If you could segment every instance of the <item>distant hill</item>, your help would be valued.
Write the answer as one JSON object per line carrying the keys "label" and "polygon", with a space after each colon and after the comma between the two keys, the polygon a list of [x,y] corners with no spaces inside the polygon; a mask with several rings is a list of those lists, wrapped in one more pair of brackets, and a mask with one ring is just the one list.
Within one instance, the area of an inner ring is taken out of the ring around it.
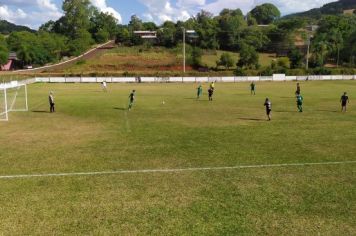
{"label": "distant hill", "polygon": [[10,34],[12,32],[24,31],[35,32],[35,31],[29,28],[30,27],[16,25],[5,20],[0,20],[0,33],[3,34]]}
{"label": "distant hill", "polygon": [[323,6],[319,8],[315,8],[305,12],[297,13],[286,16],[285,17],[285,18],[298,17],[304,17],[318,19],[322,17],[320,16],[327,15],[337,15],[344,14],[344,10],[356,9],[356,0],[339,0],[339,1],[326,4]]}

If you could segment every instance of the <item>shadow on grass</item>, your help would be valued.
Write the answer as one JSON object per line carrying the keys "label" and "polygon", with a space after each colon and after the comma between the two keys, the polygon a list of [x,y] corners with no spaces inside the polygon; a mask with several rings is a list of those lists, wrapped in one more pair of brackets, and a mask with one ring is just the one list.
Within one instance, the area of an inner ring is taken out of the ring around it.
{"label": "shadow on grass", "polygon": [[127,108],[119,107],[115,107],[112,109],[117,110],[121,110],[122,111],[127,110]]}
{"label": "shadow on grass", "polygon": [[249,118],[241,117],[243,118],[238,118],[239,120],[252,121],[266,121],[266,119],[253,118]]}
{"label": "shadow on grass", "polygon": [[277,110],[279,111],[274,111],[272,112],[281,113],[294,113],[298,111],[294,111],[282,110]]}
{"label": "shadow on grass", "polygon": [[315,110],[318,112],[328,112],[333,113],[337,113],[340,111],[330,110]]}
{"label": "shadow on grass", "polygon": [[49,111],[41,110],[34,110],[31,112],[36,113],[51,113]]}

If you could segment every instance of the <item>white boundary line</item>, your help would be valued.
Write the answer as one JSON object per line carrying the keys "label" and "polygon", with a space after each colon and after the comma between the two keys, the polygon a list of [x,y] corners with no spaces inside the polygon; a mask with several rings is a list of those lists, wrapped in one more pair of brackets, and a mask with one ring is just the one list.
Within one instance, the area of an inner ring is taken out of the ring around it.
{"label": "white boundary line", "polygon": [[113,171],[91,172],[63,173],[35,174],[13,175],[6,175],[0,176],[0,180],[3,179],[18,179],[48,177],[63,177],[86,176],[106,175],[125,174],[129,174],[152,173],[175,173],[186,172],[209,171],[227,170],[246,169],[268,168],[283,167],[299,167],[308,166],[331,165],[356,164],[356,161],[341,161],[339,162],[330,162],[308,163],[300,163],[278,164],[252,165],[246,165],[226,167],[212,167],[190,168],[166,169],[157,169],[135,170],[123,170]]}

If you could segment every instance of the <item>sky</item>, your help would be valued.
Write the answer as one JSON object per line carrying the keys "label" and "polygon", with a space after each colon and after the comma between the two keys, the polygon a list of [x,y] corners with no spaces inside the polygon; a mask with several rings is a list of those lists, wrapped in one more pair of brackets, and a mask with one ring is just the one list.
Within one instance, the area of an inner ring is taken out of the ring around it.
{"label": "sky", "polygon": [[[102,11],[111,13],[118,19],[119,23],[127,24],[132,15],[136,15],[145,21],[152,21],[159,24],[167,20],[177,21],[178,20],[185,20],[202,10],[206,10],[217,15],[222,9],[227,8],[233,9],[240,8],[245,14],[256,6],[267,2],[275,4],[280,10],[283,15],[304,11],[321,6],[328,3],[336,0],[245,0],[90,0],[92,4]],[[61,8],[63,0],[0,0],[0,18],[16,24],[23,25],[36,29],[44,23],[50,20],[56,20],[63,15]]]}

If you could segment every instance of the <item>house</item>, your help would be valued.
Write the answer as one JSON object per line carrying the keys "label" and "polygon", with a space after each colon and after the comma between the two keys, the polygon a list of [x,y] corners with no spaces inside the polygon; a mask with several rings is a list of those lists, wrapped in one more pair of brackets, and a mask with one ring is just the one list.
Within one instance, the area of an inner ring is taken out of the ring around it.
{"label": "house", "polygon": [[7,64],[1,65],[1,71],[8,71],[17,69],[21,68],[20,61],[17,57],[17,54],[14,52],[10,52],[9,55]]}

